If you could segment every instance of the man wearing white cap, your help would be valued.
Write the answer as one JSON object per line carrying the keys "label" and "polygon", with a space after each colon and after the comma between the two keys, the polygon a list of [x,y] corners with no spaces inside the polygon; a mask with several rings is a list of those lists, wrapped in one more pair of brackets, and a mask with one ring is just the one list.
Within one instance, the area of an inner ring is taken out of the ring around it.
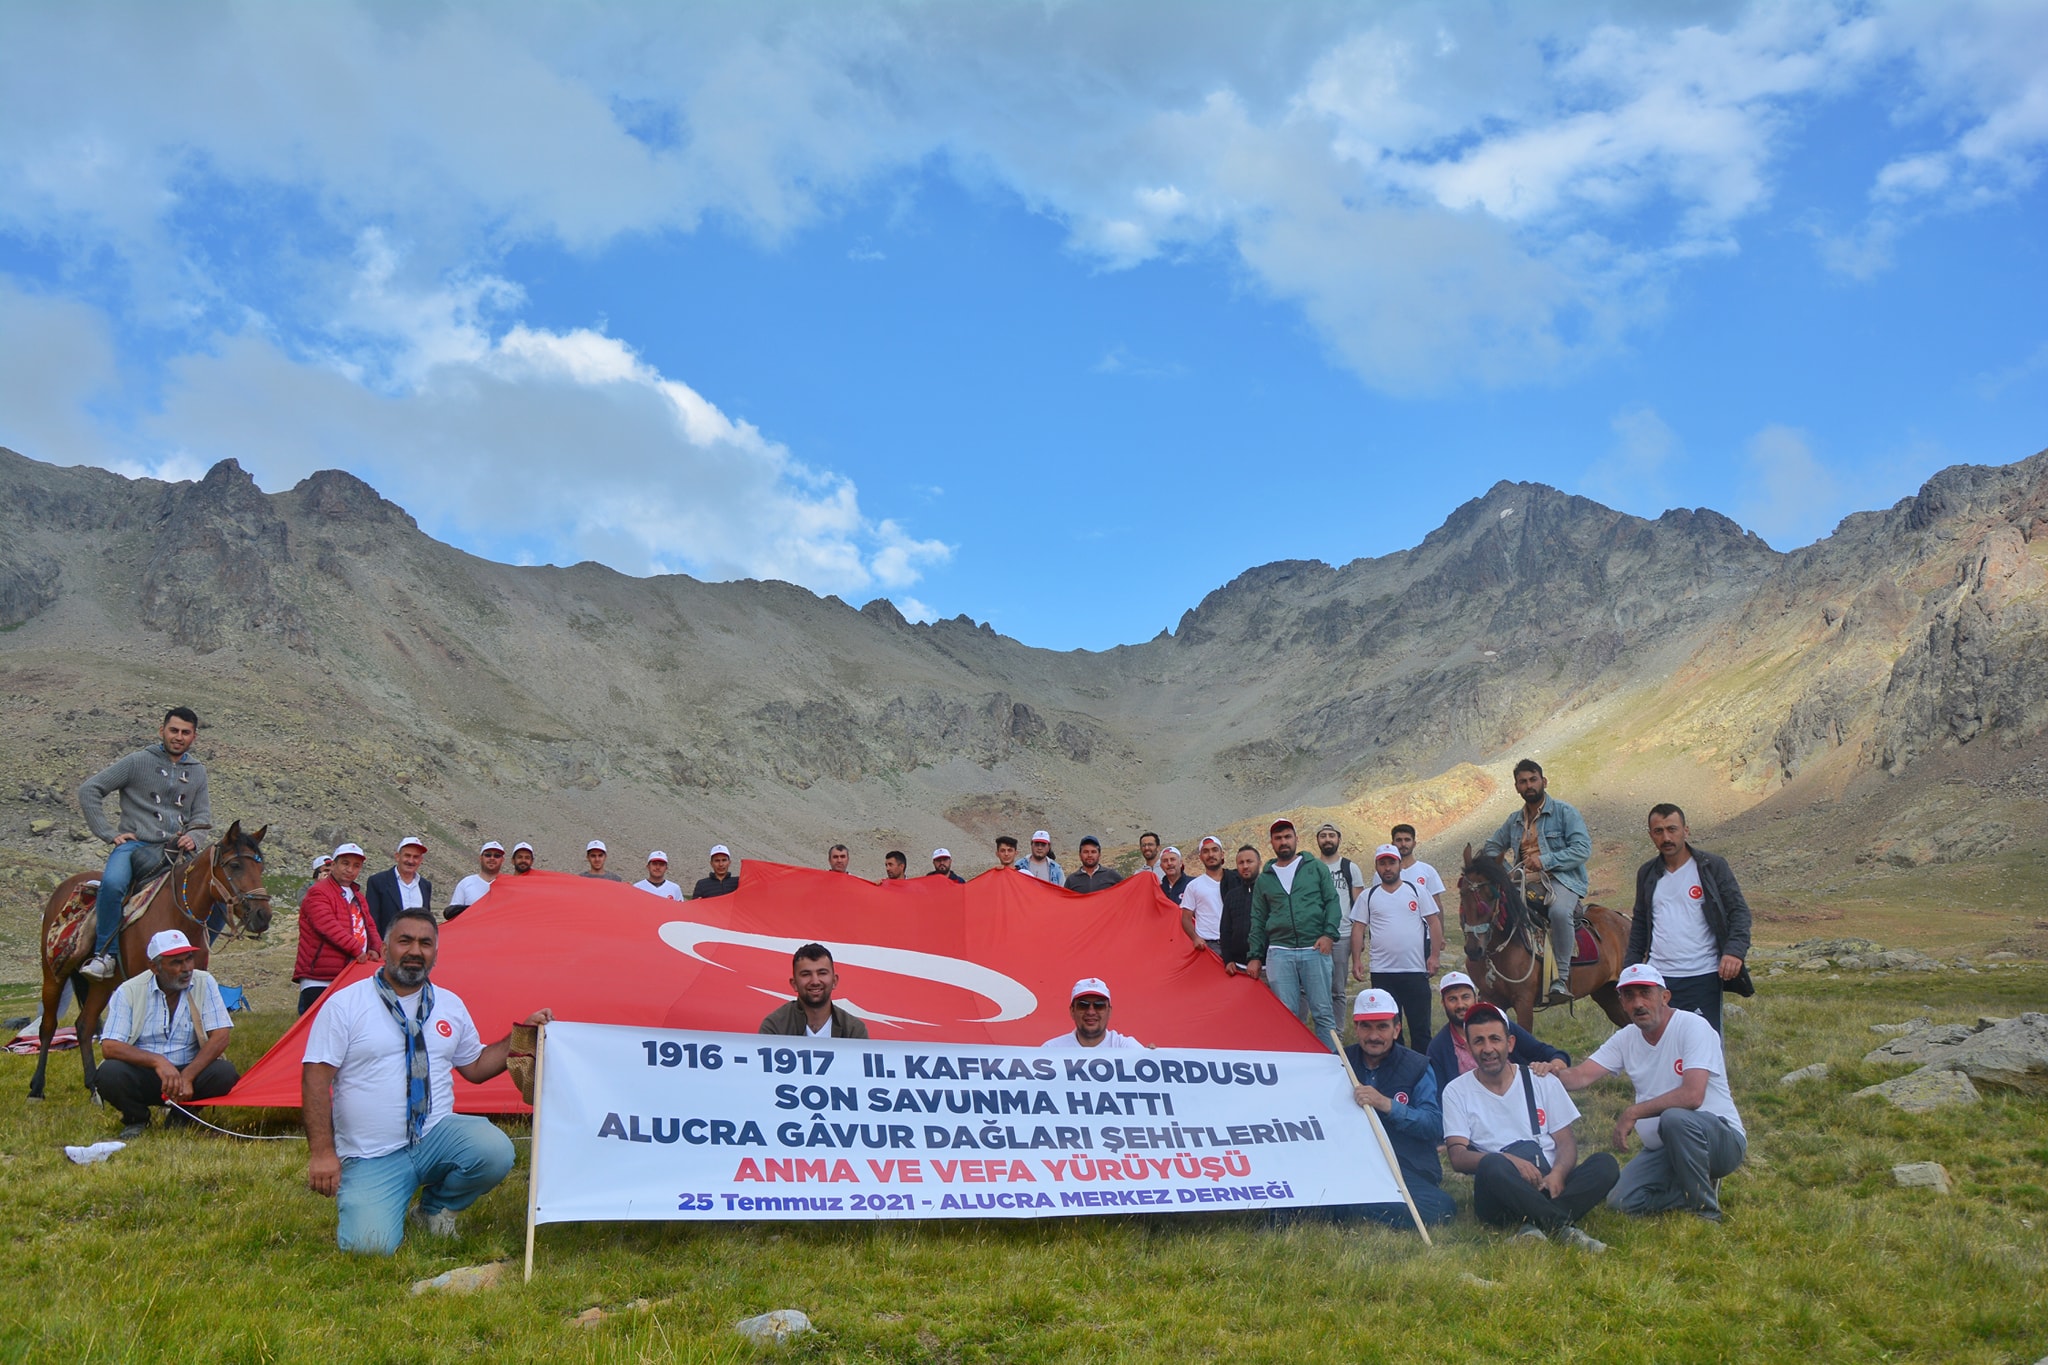
{"label": "man wearing white cap", "polygon": [[1373,987],[1387,990],[1401,1003],[1408,1043],[1423,1043],[1430,1035],[1430,978],[1437,969],[1443,945],[1441,917],[1424,893],[1401,875],[1399,848],[1384,844],[1375,851],[1376,884],[1367,889],[1352,920],[1350,952],[1354,976],[1365,976],[1365,935],[1370,934],[1370,977]]}
{"label": "man wearing white cap", "polygon": [[1635,1216],[1682,1209],[1714,1222],[1721,1221],[1717,1182],[1740,1166],[1746,1154],[1746,1131],[1732,1099],[1720,1034],[1697,1012],[1674,1010],[1662,973],[1646,963],[1626,967],[1617,982],[1623,1008],[1633,1019],[1576,1066],[1556,1069],[1556,1076],[1572,1092],[1618,1072],[1626,1073],[1634,1088],[1636,1100],[1619,1115],[1612,1134],[1616,1149],[1625,1150],[1631,1129],[1641,1137],[1645,1149],[1629,1162],[1607,1200],[1612,1207]]}
{"label": "man wearing white cap", "polygon": [[418,836],[407,836],[401,840],[395,851],[395,866],[368,877],[364,885],[365,894],[380,934],[385,933],[390,922],[401,909],[432,909],[432,883],[419,872],[428,850],[424,840]]}
{"label": "man wearing white cap", "polygon": [[636,889],[681,903],[685,898],[680,887],[665,877],[668,863],[667,855],[662,850],[654,850],[647,856],[647,878],[634,884]]}
{"label": "man wearing white cap", "polygon": [[383,953],[383,938],[357,881],[365,859],[361,846],[346,842],[335,849],[329,877],[313,882],[300,903],[298,945],[293,976],[299,990],[298,1013],[304,1013],[351,963],[378,959]]}
{"label": "man wearing white cap", "polygon": [[503,869],[505,858],[505,847],[495,839],[482,845],[479,851],[479,871],[463,878],[456,886],[444,915],[445,919],[452,920],[482,899],[489,891]]}
{"label": "man wearing white cap", "polygon": [[511,871],[515,877],[528,875],[534,871],[536,860],[536,851],[530,843],[522,841],[514,845],[510,855]]}
{"label": "man wearing white cap", "polygon": [[623,882],[623,877],[606,871],[605,867],[608,857],[608,848],[602,840],[593,839],[586,846],[585,855],[589,870],[579,875],[585,878],[605,880],[615,882]]}
{"label": "man wearing white cap", "polygon": [[[1361,1107],[1377,1110],[1411,1197],[1425,1224],[1448,1222],[1456,1213],[1455,1201],[1442,1189],[1442,1171],[1438,1153],[1443,1131],[1438,1089],[1426,1057],[1398,1043],[1399,1009],[1392,995],[1381,989],[1368,989],[1360,994],[1353,1008],[1355,1040],[1345,1051],[1357,1080],[1353,1096]],[[1397,1229],[1414,1226],[1404,1203],[1355,1206],[1355,1214]]]}
{"label": "man wearing white cap", "polygon": [[1051,836],[1047,830],[1038,830],[1032,835],[1030,854],[1016,865],[1020,870],[1054,886],[1065,886],[1065,872],[1051,856]]}
{"label": "man wearing white cap", "polygon": [[964,883],[965,879],[952,871],[952,856],[948,849],[942,847],[934,850],[931,857],[932,870],[925,875],[943,877],[955,883]]}
{"label": "man wearing white cap", "polygon": [[[1453,971],[1442,974],[1437,991],[1447,1017],[1446,1024],[1429,1043],[1427,1053],[1440,1092],[1456,1077],[1472,1070],[1475,1063],[1464,1033],[1464,1018],[1479,999],[1473,979],[1463,972]],[[1510,1019],[1508,1026],[1515,1060],[1527,1064],[1556,1062],[1569,1067],[1572,1059],[1569,1053],[1549,1045]]]}
{"label": "man wearing white cap", "polygon": [[1214,952],[1219,950],[1223,909],[1222,888],[1225,855],[1222,843],[1213,836],[1204,836],[1198,845],[1199,872],[1189,879],[1179,898],[1182,909],[1182,924],[1185,934]]}
{"label": "man wearing white cap", "polygon": [[150,1106],[225,1095],[239,1077],[236,1068],[225,1057],[233,1023],[214,977],[196,967],[196,949],[181,930],[163,930],[151,936],[147,946],[149,969],[123,983],[111,996],[102,1027],[101,1046],[105,1060],[96,1071],[96,1088],[102,1099],[115,1106],[124,1123],[121,1140],[131,1140],[147,1130]]}
{"label": "man wearing white cap", "polygon": [[1178,848],[1170,846],[1160,851],[1157,867],[1157,875],[1161,889],[1167,897],[1178,905],[1192,879],[1185,869],[1184,856]]}
{"label": "man wearing white cap", "polygon": [[731,871],[731,856],[728,848],[723,844],[713,845],[709,856],[710,875],[699,879],[695,885],[692,898],[699,899],[730,894],[739,888],[739,876]]}
{"label": "man wearing white cap", "polygon": [[1110,990],[1102,979],[1090,977],[1076,981],[1070,994],[1070,1016],[1074,1023],[1074,1030],[1050,1038],[1042,1047],[1054,1050],[1075,1050],[1100,1048],[1112,1050],[1143,1050],[1143,1044],[1131,1037],[1108,1029],[1112,1010]]}

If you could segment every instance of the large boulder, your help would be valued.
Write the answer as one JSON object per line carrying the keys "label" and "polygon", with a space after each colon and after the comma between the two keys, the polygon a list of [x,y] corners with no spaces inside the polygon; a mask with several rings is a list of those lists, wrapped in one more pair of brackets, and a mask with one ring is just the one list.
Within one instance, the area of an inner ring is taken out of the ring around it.
{"label": "large boulder", "polygon": [[1942,1059],[1940,1064],[1964,1073],[1980,1084],[2019,1092],[2032,1097],[2048,1097],[2048,1014],[2029,1012],[1981,1030],[1957,1046]]}
{"label": "large boulder", "polygon": [[1912,1073],[1856,1092],[1856,1097],[1880,1097],[1907,1113],[1921,1113],[1954,1104],[1974,1104],[1981,1098],[1967,1075],[1930,1065]]}

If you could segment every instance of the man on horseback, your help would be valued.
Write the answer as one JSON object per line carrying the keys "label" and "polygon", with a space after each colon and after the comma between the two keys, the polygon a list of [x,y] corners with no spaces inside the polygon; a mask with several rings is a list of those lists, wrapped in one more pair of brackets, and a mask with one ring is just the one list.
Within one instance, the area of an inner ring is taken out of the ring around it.
{"label": "man on horseback", "polygon": [[147,1131],[150,1106],[225,1095],[239,1078],[235,1066],[224,1057],[233,1025],[218,985],[209,973],[195,969],[197,950],[182,931],[165,929],[150,937],[148,970],[125,982],[113,995],[102,1027],[101,1046],[106,1059],[96,1071],[99,1095],[117,1108],[125,1124],[120,1136],[126,1142]]}
{"label": "man on horseback", "polygon": [[1572,998],[1570,982],[1576,912],[1587,891],[1586,863],[1592,850],[1585,820],[1573,806],[1547,795],[1547,780],[1539,763],[1526,757],[1514,767],[1514,783],[1524,803],[1485,843],[1481,854],[1504,858],[1520,877],[1525,902],[1547,916],[1555,974],[1549,991],[1553,1003],[1568,1003]]}
{"label": "man on horseback", "polygon": [[[190,755],[199,720],[192,709],[179,705],[165,712],[158,744],[130,754],[88,779],[78,790],[78,800],[87,823],[95,834],[112,845],[97,890],[95,953],[81,971],[89,977],[110,980],[118,974],[115,948],[125,897],[135,882],[162,867],[167,847],[191,853],[198,846],[190,830],[211,823],[206,768]],[[119,826],[110,824],[103,807],[107,796],[120,795]]]}

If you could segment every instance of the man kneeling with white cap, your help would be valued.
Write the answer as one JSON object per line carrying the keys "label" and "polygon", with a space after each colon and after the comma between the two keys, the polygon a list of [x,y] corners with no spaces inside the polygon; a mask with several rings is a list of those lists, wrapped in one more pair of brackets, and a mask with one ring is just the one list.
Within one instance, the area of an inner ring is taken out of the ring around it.
{"label": "man kneeling with white cap", "polygon": [[[1441,1188],[1442,1171],[1437,1149],[1443,1138],[1442,1115],[1434,1074],[1425,1055],[1399,1044],[1400,1014],[1393,996],[1383,989],[1369,989],[1358,996],[1353,1008],[1357,1041],[1347,1046],[1346,1055],[1358,1080],[1353,1096],[1361,1107],[1377,1110],[1399,1163],[1401,1175],[1424,1223],[1445,1223],[1455,1216],[1456,1202]],[[1397,1202],[1357,1206],[1349,1212],[1401,1230],[1415,1226],[1406,1206]]]}
{"label": "man kneeling with white cap", "polygon": [[116,1107],[125,1125],[120,1138],[130,1141],[147,1130],[151,1105],[224,1095],[239,1078],[235,1066],[224,1057],[233,1025],[215,978],[196,967],[197,950],[182,931],[166,930],[153,934],[146,945],[150,969],[124,982],[113,994],[102,1026],[101,1045],[105,1060],[96,1071],[98,1095]]}
{"label": "man kneeling with white cap", "polygon": [[1719,1223],[1718,1181],[1740,1167],[1746,1154],[1746,1133],[1730,1092],[1720,1035],[1702,1015],[1671,1008],[1671,994],[1658,970],[1644,963],[1624,968],[1617,984],[1623,1008],[1635,1022],[1612,1035],[1582,1063],[1555,1072],[1567,1089],[1577,1091],[1616,1072],[1625,1072],[1633,1084],[1636,1098],[1618,1117],[1612,1134],[1615,1148],[1625,1150],[1631,1128],[1641,1136],[1645,1149],[1627,1164],[1607,1201],[1623,1213],[1643,1215],[1681,1209]]}
{"label": "man kneeling with white cap", "polygon": [[1110,1030],[1111,998],[1107,983],[1098,978],[1083,978],[1074,984],[1070,997],[1070,1014],[1075,1026],[1072,1031],[1055,1036],[1042,1045],[1046,1049],[1067,1050],[1102,1048],[1114,1050],[1143,1050],[1144,1045],[1132,1037]]}

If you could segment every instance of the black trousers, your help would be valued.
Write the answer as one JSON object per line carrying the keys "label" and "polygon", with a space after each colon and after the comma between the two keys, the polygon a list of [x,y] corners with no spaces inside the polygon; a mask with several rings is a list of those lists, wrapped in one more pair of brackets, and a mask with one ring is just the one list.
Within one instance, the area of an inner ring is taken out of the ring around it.
{"label": "black trousers", "polygon": [[324,992],[327,987],[319,986],[309,986],[301,989],[298,999],[297,1012],[300,1016],[308,1011],[312,1005]]}
{"label": "black trousers", "polygon": [[1389,972],[1373,971],[1369,973],[1371,988],[1388,991],[1401,1011],[1401,1044],[1417,1051],[1425,1051],[1433,1035],[1431,1012],[1432,987],[1428,975],[1423,972]]}
{"label": "black trousers", "polygon": [[1575,1222],[1600,1203],[1620,1178],[1620,1167],[1614,1155],[1602,1152],[1581,1160],[1567,1177],[1561,1195],[1555,1199],[1524,1180],[1511,1161],[1505,1156],[1494,1152],[1483,1157],[1474,1178],[1474,1213],[1479,1219],[1492,1225],[1507,1227],[1529,1222],[1549,1232]]}
{"label": "black trousers", "polygon": [[1704,975],[1668,978],[1666,984],[1671,993],[1670,1006],[1675,1010],[1690,1010],[1703,1016],[1719,1034],[1723,1031],[1723,1008],[1724,984],[1717,972]]}
{"label": "black trousers", "polygon": [[[115,1060],[100,1062],[96,1072],[96,1086],[101,1097],[116,1108],[125,1124],[147,1123],[149,1107],[163,1105],[161,1082],[153,1069]],[[238,1070],[223,1056],[206,1066],[193,1081],[193,1098],[213,1098],[226,1094],[238,1079]]]}

